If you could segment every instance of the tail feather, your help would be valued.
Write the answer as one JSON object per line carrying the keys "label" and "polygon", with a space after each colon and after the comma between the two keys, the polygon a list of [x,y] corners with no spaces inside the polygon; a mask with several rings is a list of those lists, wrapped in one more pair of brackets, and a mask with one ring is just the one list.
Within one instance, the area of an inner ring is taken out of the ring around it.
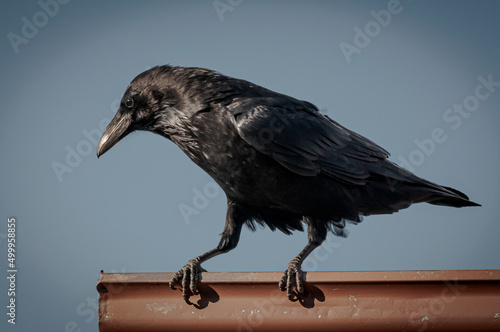
{"label": "tail feather", "polygon": [[444,190],[427,202],[434,205],[439,205],[455,207],[477,206],[481,206],[480,204],[470,201],[467,195],[451,187],[441,186]]}
{"label": "tail feather", "polygon": [[448,190],[454,193],[462,198],[466,200],[469,200],[469,197],[467,195],[460,191],[450,187],[444,186],[441,187],[446,188],[444,189]]}
{"label": "tail feather", "polygon": [[450,187],[442,186],[419,177],[403,168],[391,162],[384,163],[384,169],[382,173],[384,178],[387,183],[396,183],[400,192],[407,192],[410,199],[405,201],[400,199],[397,203],[402,205],[400,206],[390,205],[393,211],[408,207],[410,204],[418,202],[426,202],[431,204],[455,207],[476,206],[482,206],[469,200],[468,196],[460,191]]}

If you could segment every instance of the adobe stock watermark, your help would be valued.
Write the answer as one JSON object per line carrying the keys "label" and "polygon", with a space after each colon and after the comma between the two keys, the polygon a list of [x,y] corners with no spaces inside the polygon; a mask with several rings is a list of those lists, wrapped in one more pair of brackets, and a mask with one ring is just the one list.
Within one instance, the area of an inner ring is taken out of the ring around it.
{"label": "adobe stock watermark", "polygon": [[209,182],[204,185],[202,189],[197,188],[193,188],[193,196],[191,202],[187,203],[181,203],[177,206],[182,216],[185,223],[189,225],[192,221],[191,218],[200,214],[200,212],[207,208],[211,200],[212,200],[218,196],[221,190],[219,186],[214,182]]}
{"label": "adobe stock watermark", "polygon": [[[79,142],[72,146],[68,145],[65,147],[66,155],[64,161],[60,162],[58,161],[54,161],[50,164],[59,182],[63,182],[65,173],[71,173],[82,163],[84,158],[96,152],[97,145],[106,127],[112,119],[104,117],[99,122],[97,128],[89,129],[91,130],[83,129],[81,132],[85,138],[81,139]],[[120,99],[114,99],[110,105],[110,110],[114,117],[120,106]],[[152,68],[152,66],[147,66],[143,69],[146,70]]]}
{"label": "adobe stock watermark", "polygon": [[24,15],[21,19],[23,24],[19,34],[12,32],[7,33],[7,37],[15,53],[19,53],[19,48],[22,44],[26,44],[38,34],[39,30],[47,25],[51,18],[53,18],[59,13],[60,5],[65,5],[71,0],[41,0],[37,2],[41,10],[37,11],[29,18]]}
{"label": "adobe stock watermark", "polygon": [[456,301],[457,297],[460,296],[467,287],[468,285],[460,284],[455,280],[453,281],[444,281],[445,286],[442,290],[439,298],[431,300],[428,307],[422,310],[416,311],[412,311],[409,318],[409,322],[411,326],[416,327],[420,327],[417,331],[421,332],[425,331],[428,327],[429,322],[433,321],[442,314],[446,306]]}
{"label": "adobe stock watermark", "polygon": [[336,249],[340,248],[341,244],[342,243],[334,241],[339,237],[329,233],[322,245],[316,248],[304,261],[302,265],[303,270],[312,272],[313,271],[318,271],[319,263],[326,261],[333,254]]}
{"label": "adobe stock watermark", "polygon": [[382,29],[387,27],[392,21],[393,17],[400,14],[404,9],[399,0],[389,0],[386,9],[382,9],[378,11],[372,10],[371,9],[370,14],[373,18],[364,25],[363,29],[356,25],[353,29],[355,33],[352,44],[343,41],[338,45],[348,64],[352,62],[352,56],[355,54],[360,54],[362,50],[368,46],[372,41],[375,38],[381,33]]}
{"label": "adobe stock watermark", "polygon": [[[461,103],[455,103],[442,114],[443,121],[450,126],[451,130],[456,131],[461,127],[464,120],[469,118],[473,113],[479,110],[481,103],[489,99],[500,85],[500,81],[494,81],[493,74],[489,74],[486,78],[481,75],[477,77],[478,82],[473,93],[465,97]],[[437,146],[447,141],[448,137],[446,130],[440,127],[436,127],[430,132],[430,137],[419,140],[418,138],[414,140],[416,148],[409,153],[407,157],[399,156],[398,158],[400,166],[414,173],[416,167],[420,166],[437,150]]]}
{"label": "adobe stock watermark", "polygon": [[[266,319],[270,319],[274,315],[276,310],[284,304],[288,303],[288,300],[279,289],[277,289],[272,291],[268,299],[254,300],[251,304],[251,308],[247,311],[243,310],[242,314],[247,314],[245,315],[240,315],[238,319],[238,324],[237,331],[244,331],[251,332],[260,327]],[[310,256],[306,259],[302,265],[303,271],[316,271],[319,265],[318,262],[326,261],[334,252],[334,251],[340,247],[340,243],[333,241],[338,237],[334,236],[327,236],[322,245],[312,252]],[[319,311],[314,313],[321,315],[325,313],[321,307]],[[285,310],[284,314],[288,314]]]}
{"label": "adobe stock watermark", "polygon": [[[238,153],[238,158],[232,159],[244,159],[246,163],[252,163],[255,159],[257,155],[257,150],[263,149],[275,139],[276,135],[281,133],[285,128],[289,121],[283,114],[275,113],[269,120],[266,126],[262,127],[249,138],[253,143],[254,148],[242,139],[236,146]],[[201,189],[197,188],[193,188],[193,196],[190,203],[182,202],[177,206],[186,224],[191,224],[193,216],[199,215],[201,211],[207,208],[211,200],[218,196],[221,191],[220,187],[215,182],[211,181],[204,185]],[[231,159],[224,167],[224,173],[232,180],[237,179],[243,171],[244,164]]]}
{"label": "adobe stock watermark", "polygon": [[[84,128],[81,132],[84,137],[79,142],[72,146],[68,145],[65,146],[66,155],[64,161],[53,161],[51,164],[52,169],[59,182],[63,181],[65,175],[71,173],[79,166],[80,166],[84,158],[94,153],[100,138],[111,119],[107,118],[102,118],[99,122],[98,127],[88,130]],[[110,108],[111,112],[116,113],[120,104],[120,99],[116,99],[111,103]]]}
{"label": "adobe stock watermark", "polygon": [[220,21],[223,22],[225,13],[230,12],[231,12],[243,2],[243,0],[214,0],[213,2],[213,6],[218,16]]}
{"label": "adobe stock watermark", "polygon": [[[253,309],[249,309],[246,313],[246,317],[243,319],[243,315],[239,315],[238,322],[238,326],[236,330],[238,332],[244,331],[248,332],[252,332],[263,324],[264,320],[268,319],[273,316],[275,311],[279,306],[284,304],[288,300],[282,293],[279,289],[275,289],[277,290],[272,291],[268,299],[260,300],[253,300],[252,305]],[[243,310],[242,314],[245,314],[245,310]]]}
{"label": "adobe stock watermark", "polygon": [[[94,322],[98,317],[99,309],[98,302],[99,298],[95,294],[95,289],[91,296],[87,296],[86,299],[81,301],[75,308],[75,312],[79,319],[75,320],[68,320],[64,326],[64,332],[81,332],[87,329],[84,328],[82,331],[82,327],[88,326]],[[114,294],[119,293],[125,289],[126,285],[111,285],[112,288],[108,288],[108,291]],[[124,267],[119,271],[112,269],[109,273],[125,273],[126,271]]]}

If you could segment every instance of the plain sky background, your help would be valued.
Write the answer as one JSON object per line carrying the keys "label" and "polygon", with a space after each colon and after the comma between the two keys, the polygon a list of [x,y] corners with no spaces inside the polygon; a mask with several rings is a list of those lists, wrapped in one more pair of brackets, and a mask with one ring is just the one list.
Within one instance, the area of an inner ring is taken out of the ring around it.
{"label": "plain sky background", "polygon": [[[390,152],[392,161],[408,160],[417,175],[463,191],[483,207],[458,209],[419,204],[393,215],[366,217],[359,226],[350,226],[348,239],[328,235],[330,252],[321,248],[303,266],[307,271],[339,271],[445,269],[500,269],[500,224],[498,219],[500,147],[500,87],[478,88],[484,99],[474,104],[479,75],[500,82],[500,1],[402,1],[390,19],[382,14],[382,27],[370,13],[388,9],[388,1],[219,1],[214,4],[227,4],[223,13],[216,11],[213,1],[71,1],[46,16],[37,1],[2,2],[0,13],[1,85],[0,141],[1,157],[0,188],[1,192],[0,267],[7,274],[7,217],[17,218],[17,326],[6,323],[7,279],[0,277],[1,331],[62,331],[74,325],[84,331],[97,331],[95,284],[100,272],[176,272],[187,260],[217,245],[225,216],[225,197],[221,190],[194,205],[195,192],[213,188],[213,181],[170,141],[144,131],[129,136],[98,160],[94,154],[101,125],[109,122],[116,110],[116,102],[136,75],[152,66],[164,64],[207,67],[313,103],[341,124],[375,141]],[[238,248],[203,264],[208,271],[284,271],[289,261],[306,245],[307,234],[298,232],[291,236],[261,228],[254,233],[244,228]],[[467,101],[476,110],[459,115],[452,108]],[[178,208],[183,204],[197,209],[197,213],[185,219]],[[14,48],[9,38],[9,32],[26,39]],[[339,45],[358,47],[348,60]],[[435,130],[442,133],[432,149],[429,143]],[[69,167],[58,178],[53,165]],[[368,27],[368,40],[355,34]],[[24,26],[36,22],[39,26],[36,32]],[[416,142],[427,142],[423,152]]]}

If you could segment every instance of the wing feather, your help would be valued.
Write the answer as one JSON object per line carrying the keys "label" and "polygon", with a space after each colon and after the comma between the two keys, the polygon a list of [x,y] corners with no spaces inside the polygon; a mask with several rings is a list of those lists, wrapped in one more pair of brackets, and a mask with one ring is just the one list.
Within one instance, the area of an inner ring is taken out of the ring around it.
{"label": "wing feather", "polygon": [[289,170],[303,176],[315,176],[321,173],[342,182],[354,185],[361,185],[365,184],[370,175],[370,171],[376,168],[374,164],[389,157],[388,152],[376,144],[360,135],[349,130],[322,114],[311,104],[296,101],[288,107],[273,105],[254,104],[251,108],[241,109],[234,112],[237,130],[240,136],[248,143],[260,152],[270,156]]}

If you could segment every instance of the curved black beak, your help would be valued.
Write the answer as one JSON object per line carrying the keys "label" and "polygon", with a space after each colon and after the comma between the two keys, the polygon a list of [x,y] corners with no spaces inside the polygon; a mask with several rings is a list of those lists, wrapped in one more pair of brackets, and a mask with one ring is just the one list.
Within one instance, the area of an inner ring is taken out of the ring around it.
{"label": "curved black beak", "polygon": [[124,114],[119,111],[118,112],[106,128],[98,144],[97,149],[97,156],[98,158],[110,149],[123,138],[131,132],[130,127],[132,121],[130,112]]}

